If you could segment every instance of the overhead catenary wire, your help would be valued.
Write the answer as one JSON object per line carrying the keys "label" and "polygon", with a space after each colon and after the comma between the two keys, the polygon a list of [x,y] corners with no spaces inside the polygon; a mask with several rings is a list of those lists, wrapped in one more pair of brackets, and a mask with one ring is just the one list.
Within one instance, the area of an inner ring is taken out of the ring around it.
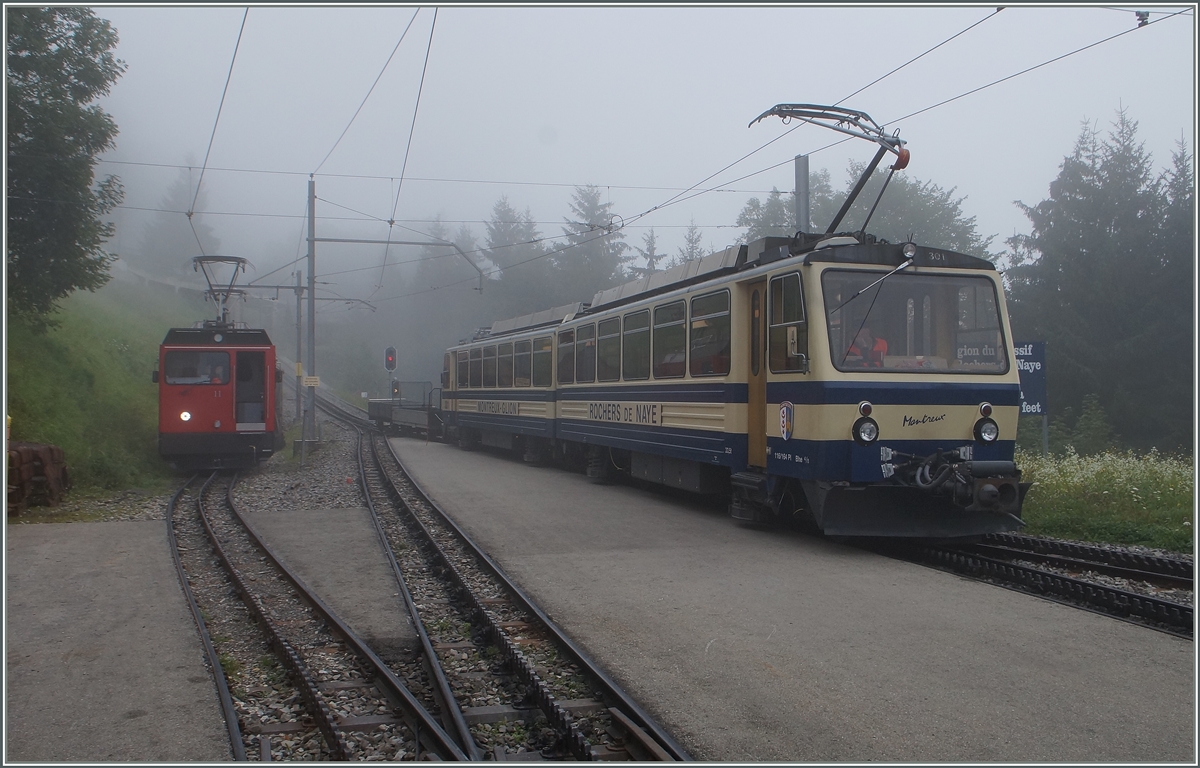
{"label": "overhead catenary wire", "polygon": [[998,6],[993,12],[962,30],[915,57],[850,94],[837,102],[833,106],[838,106],[882,81],[932,52],[945,45],[979,25],[989,20],[1005,9]]}
{"label": "overhead catenary wire", "polygon": [[[970,90],[958,95],[926,107],[899,118],[884,122],[889,125],[894,124],[953,102],[1033,71],[1048,65],[1121,37],[1143,27],[1134,27],[1102,39],[1007,76]],[[627,228],[650,213],[713,191],[719,188],[697,191],[692,195],[686,195],[687,192],[693,191],[706,181],[738,163],[786,135],[800,126],[796,126],[754,151],[707,178],[683,191],[668,201],[658,205],[629,219],[622,228]],[[741,181],[770,171],[792,162],[791,158],[780,162],[729,181],[723,182],[721,187]],[[1151,22],[1145,26],[1156,24],[1179,15],[1189,15],[1191,8],[1168,14]],[[849,141],[851,138],[844,138],[825,145],[808,153],[812,155]],[[498,246],[497,248],[505,248],[538,243],[558,238],[539,238],[525,243],[517,243]],[[507,268],[519,266],[544,258],[556,252],[540,255],[519,263],[511,265]],[[452,282],[445,285],[423,290],[418,293],[422,293],[455,285],[461,282],[469,282],[475,278],[470,278],[465,280]],[[386,178],[377,176],[354,176],[358,178]],[[427,234],[414,229],[409,229],[415,233],[428,236]],[[574,245],[570,245],[559,251],[574,247]],[[921,57],[917,57],[907,62],[910,63]],[[411,296],[417,294],[404,294],[403,297]],[[900,69],[898,68],[887,74],[892,74]],[[933,48],[939,47],[945,43],[940,43]],[[990,18],[996,14],[992,14],[984,19]],[[980,22],[976,22],[972,26],[977,26]],[[186,167],[184,166],[167,166],[171,167]],[[143,210],[156,210],[154,209],[139,209]],[[959,32],[954,37],[963,33]],[[368,214],[362,214],[371,218]],[[129,206],[118,206],[124,208]]]}
{"label": "overhead catenary wire", "polygon": [[[905,116],[883,123],[890,125],[945,105],[1043,67],[1121,37],[1129,33],[1161,22],[1179,15],[1189,14],[1191,8],[1169,14],[1146,25],[1138,26],[1107,37],[1018,72],[929,106]],[[728,165],[720,171],[712,174],[683,192],[667,201],[651,208],[630,218],[626,224],[632,223],[656,211],[703,193],[701,192],[691,196],[683,197],[686,193],[694,190],[702,184],[782,138],[800,126],[795,126],[759,148]],[[444,285],[379,300],[384,301],[397,298],[403,298],[449,287],[470,281],[470,279],[465,279],[448,283]],[[530,263],[581,244],[568,245],[559,251],[539,255],[506,267],[508,269]],[[830,143],[807,154],[814,154],[851,140],[847,137]],[[741,180],[773,169],[793,161],[789,159],[770,167],[754,172],[737,180]],[[505,247],[512,247],[519,244],[513,244]]]}
{"label": "overhead catenary wire", "polygon": [[[803,120],[783,133],[694,185],[666,201],[633,217],[630,222],[635,221],[652,212],[697,196],[688,194],[714,177],[735,166],[812,121]],[[839,105],[880,82],[995,16],[1003,8],[997,8],[994,12],[970,25],[915,57],[862,87],[837,102]],[[781,163],[771,167],[779,167]]]}
{"label": "overhead catenary wire", "polygon": [[382,286],[383,273],[387,263],[392,228],[397,210],[411,148],[421,96],[428,68],[429,60],[437,18],[437,8],[435,7],[421,76],[416,97],[399,180],[397,186],[392,212],[389,221],[388,239],[389,243],[385,245],[383,260],[380,269],[380,279],[371,296]]}
{"label": "overhead catenary wire", "polygon": [[[1111,36],[1102,40],[1096,42],[1072,52],[1061,56],[1056,57],[1040,64],[1009,76],[980,87],[968,91],[951,98],[904,116],[890,122],[894,123],[910,118],[922,113],[939,107],[983,90],[1032,71],[1082,51],[1109,41],[1128,33],[1139,27],[1133,27],[1119,34]],[[791,162],[790,158],[783,162],[773,165],[768,168],[740,177],[740,179],[745,179],[751,176],[768,171],[772,169],[777,168]],[[383,176],[363,176],[348,174],[321,174],[324,176],[332,176],[337,175],[355,178],[388,178]],[[1151,24],[1157,23],[1177,15],[1190,13],[1190,9],[1167,15],[1160,19],[1155,19]],[[689,192],[695,191],[704,183],[703,181],[698,184],[694,185],[683,191],[684,195]],[[809,154],[814,154],[842,142],[838,141],[814,151]],[[684,196],[679,200],[675,200],[669,203],[673,205],[695,196],[694,194],[688,196]],[[527,184],[537,184],[537,182],[493,182],[496,183]],[[291,173],[289,172],[267,171],[260,171],[264,173]],[[705,190],[701,191],[697,191],[696,194],[701,194],[710,192],[714,190]],[[627,221],[626,226],[630,225],[636,220],[632,218]],[[890,75],[899,70],[893,70],[893,72],[889,73],[885,77]],[[718,174],[714,174],[704,181],[712,178]],[[474,182],[479,180],[459,180],[462,181],[470,181]],[[492,182],[484,182],[480,181],[477,183],[494,183]],[[415,177],[409,177],[410,181],[415,179]],[[663,204],[661,204],[655,208],[663,207]],[[560,186],[572,186],[564,184]],[[640,215],[645,216],[647,212]],[[975,22],[976,25],[982,22]],[[436,180],[439,181],[449,181],[447,180]],[[207,156],[206,158],[206,168],[207,166]],[[112,162],[120,162],[118,161],[109,161]],[[734,163],[728,168],[737,163]],[[963,34],[961,32],[957,34]],[[732,182],[726,182],[727,184]]]}
{"label": "overhead catenary wire", "polygon": [[413,15],[385,63],[347,125],[326,155],[310,175],[315,175],[334,152],[351,127],[379,82],[404,39],[421,9],[417,8]]}
{"label": "overhead catenary wire", "polygon": [[204,247],[194,226],[193,218],[196,205],[205,173],[223,108],[224,103],[228,90],[248,15],[248,6],[244,12],[237,39],[229,67],[225,83],[208,145],[192,203],[186,214],[191,230],[202,255],[206,255]]}
{"label": "overhead catenary wire", "polygon": [[902,117],[891,120],[888,124],[894,124],[976,93],[1041,68],[1048,65],[1090,49],[1146,27],[1159,23],[1173,17],[1187,13],[1187,9],[1166,16],[1146,24],[1131,28],[1092,43],[992,82],[916,111]]}
{"label": "overhead catenary wire", "polygon": [[[442,183],[455,184],[576,188],[589,185],[583,183],[526,181],[494,179],[445,178],[406,176],[408,182]],[[366,174],[324,173],[312,174],[306,171],[292,171],[272,169],[209,167],[209,171],[218,172],[307,177],[311,175],[322,178],[395,181],[396,176]],[[115,165],[177,169],[191,169],[190,165],[116,160],[100,158],[97,162]],[[653,191],[689,191],[689,188],[642,185],[596,184],[592,186],[616,190]],[[713,191],[739,193],[755,193],[757,190],[717,189]]]}
{"label": "overhead catenary wire", "polygon": [[[1145,25],[1131,28],[1081,47],[1033,66],[923,108],[904,116],[883,122],[884,125],[891,125],[932,110],[992,87],[1059,61],[1148,26],[1159,23],[1175,16],[1189,14],[1189,8],[1150,22]],[[790,158],[776,164],[730,181],[723,182],[722,186],[735,183],[771,170],[792,162]],[[635,221],[655,210],[682,202],[697,196],[701,193],[694,195],[682,196],[633,217],[630,221]],[[841,144],[851,140],[848,136],[806,153],[812,155]],[[800,126],[795,126],[779,136],[776,140],[785,136]],[[759,149],[761,150],[771,143],[770,142]],[[751,155],[760,150],[755,150]],[[994,14],[986,18],[992,18]]]}

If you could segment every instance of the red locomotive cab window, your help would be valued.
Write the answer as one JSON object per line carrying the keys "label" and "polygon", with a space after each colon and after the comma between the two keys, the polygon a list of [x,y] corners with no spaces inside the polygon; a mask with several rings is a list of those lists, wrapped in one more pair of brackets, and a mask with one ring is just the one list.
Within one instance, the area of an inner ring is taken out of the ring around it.
{"label": "red locomotive cab window", "polygon": [[187,385],[228,384],[230,380],[230,353],[192,350],[167,351],[164,357],[163,376],[165,383],[172,385]]}

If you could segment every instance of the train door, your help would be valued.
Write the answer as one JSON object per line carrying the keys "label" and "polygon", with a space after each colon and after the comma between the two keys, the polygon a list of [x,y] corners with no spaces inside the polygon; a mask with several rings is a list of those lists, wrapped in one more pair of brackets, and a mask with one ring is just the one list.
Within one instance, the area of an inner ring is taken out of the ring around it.
{"label": "train door", "polygon": [[765,281],[758,281],[748,285],[749,301],[748,348],[750,353],[748,383],[748,456],[747,463],[751,466],[766,468],[767,449],[766,430],[766,363],[764,359]]}
{"label": "train door", "polygon": [[266,430],[266,392],[267,382],[265,361],[266,353],[261,351],[238,351],[236,355],[236,370],[235,406],[236,428],[241,431]]}

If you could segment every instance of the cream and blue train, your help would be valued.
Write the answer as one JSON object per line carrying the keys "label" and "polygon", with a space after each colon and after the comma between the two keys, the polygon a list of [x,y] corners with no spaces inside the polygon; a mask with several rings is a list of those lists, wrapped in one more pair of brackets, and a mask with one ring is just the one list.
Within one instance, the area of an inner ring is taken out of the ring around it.
{"label": "cream and blue train", "polygon": [[1018,529],[1025,489],[1013,459],[1020,389],[1002,287],[994,266],[983,259],[911,243],[893,244],[865,235],[798,235],[794,238],[766,238],[599,293],[589,305],[573,305],[501,322],[447,351],[443,376],[443,407],[449,435],[466,448],[479,443],[523,450],[528,461],[571,458],[586,462],[589,477],[600,480],[616,473],[701,493],[727,493],[734,518],[753,523],[797,516],[834,536],[962,537]]}

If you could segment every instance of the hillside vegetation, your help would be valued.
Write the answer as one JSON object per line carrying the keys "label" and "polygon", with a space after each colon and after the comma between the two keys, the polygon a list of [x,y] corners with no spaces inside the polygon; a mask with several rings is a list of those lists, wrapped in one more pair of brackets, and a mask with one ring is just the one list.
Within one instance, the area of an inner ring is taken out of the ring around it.
{"label": "hillside vegetation", "polygon": [[15,321],[7,325],[7,413],[12,417],[11,436],[13,440],[56,444],[64,449],[76,492],[137,487],[157,488],[167,484],[172,472],[157,456],[157,395],[150,373],[157,365],[157,349],[168,326],[187,326],[213,310],[192,294],[177,294],[114,281],[96,293],[77,292],[61,303],[60,326],[41,336]]}

